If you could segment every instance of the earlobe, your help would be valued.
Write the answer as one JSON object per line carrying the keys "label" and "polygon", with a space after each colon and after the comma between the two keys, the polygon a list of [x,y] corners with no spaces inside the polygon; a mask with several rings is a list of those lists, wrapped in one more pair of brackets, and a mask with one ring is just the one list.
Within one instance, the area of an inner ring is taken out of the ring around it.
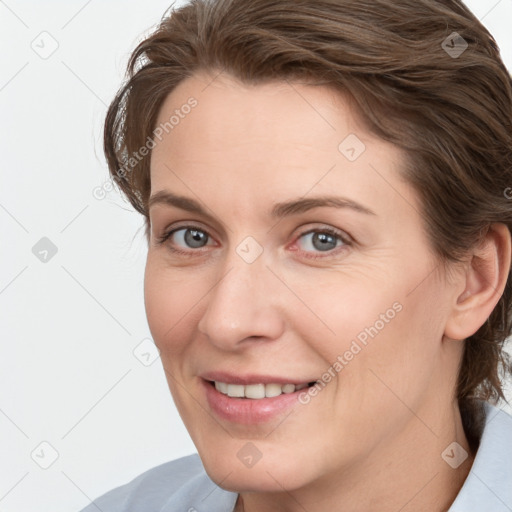
{"label": "earlobe", "polygon": [[462,340],[474,334],[485,322],[492,312],[502,295],[509,275],[511,262],[511,236],[507,226],[502,223],[496,223],[491,225],[487,233],[479,246],[475,248],[467,265],[465,275],[461,276],[464,286],[463,291],[457,296],[446,324],[444,333],[447,338],[457,340]]}

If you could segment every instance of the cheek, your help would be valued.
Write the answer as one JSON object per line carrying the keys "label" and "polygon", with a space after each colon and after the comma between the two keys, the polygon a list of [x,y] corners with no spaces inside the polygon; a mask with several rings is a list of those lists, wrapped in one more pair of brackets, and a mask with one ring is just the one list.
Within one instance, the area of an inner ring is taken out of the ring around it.
{"label": "cheek", "polygon": [[357,397],[367,410],[380,411],[383,415],[388,411],[394,411],[398,419],[403,412],[407,416],[408,409],[404,407],[404,403],[413,410],[418,410],[429,391],[438,363],[439,348],[442,335],[442,319],[443,309],[440,303],[441,297],[437,296],[433,288],[424,287],[421,291],[418,290],[408,296],[406,292],[397,297],[402,309],[373,337],[369,336],[367,345],[355,359],[352,367],[348,368],[350,375],[350,381],[357,390]]}
{"label": "cheek", "polygon": [[[332,330],[327,339],[315,341],[317,351],[322,351],[323,358],[333,364],[341,356],[343,360],[340,381],[344,385],[351,384],[362,392],[369,389],[369,396],[378,397],[386,388],[370,370],[383,377],[390,386],[395,384],[407,394],[407,381],[416,381],[419,386],[435,363],[436,341],[442,335],[439,298],[440,289],[427,283],[410,293],[421,279],[416,276],[418,270],[414,268],[409,276],[405,269],[400,273],[392,274],[391,269],[387,280],[380,278],[377,287],[366,275],[358,279],[349,278],[323,287],[321,293],[308,293],[311,307]],[[322,326],[323,332],[328,331]]]}
{"label": "cheek", "polygon": [[155,343],[164,356],[168,351],[176,352],[182,349],[179,340],[186,342],[186,338],[183,334],[183,329],[190,325],[190,318],[193,314],[195,305],[199,302],[200,298],[205,293],[198,289],[198,282],[190,285],[179,269],[168,270],[158,259],[148,255],[144,279],[144,298],[146,314],[150,330]]}
{"label": "cheek", "polygon": [[[309,320],[309,333],[315,341],[318,350],[322,347],[331,363],[356,343],[363,349],[389,329],[400,314],[401,305],[397,298],[398,294],[390,289],[382,287],[375,289],[370,284],[349,279],[341,278],[337,280],[328,280],[321,286],[302,294],[303,301],[309,306],[310,311],[298,310],[295,315],[297,321],[302,315],[306,315]],[[312,336],[316,332],[318,336]]]}

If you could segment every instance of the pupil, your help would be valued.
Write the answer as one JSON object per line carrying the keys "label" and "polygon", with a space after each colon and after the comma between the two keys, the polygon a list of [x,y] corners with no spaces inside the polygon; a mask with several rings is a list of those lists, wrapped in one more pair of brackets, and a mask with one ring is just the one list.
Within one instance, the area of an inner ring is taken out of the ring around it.
{"label": "pupil", "polygon": [[[328,250],[336,247],[336,239],[332,235],[324,233],[315,233],[313,237],[313,245],[318,249],[322,251]],[[334,245],[332,247],[328,247],[329,242]],[[321,242],[318,246],[314,242]]]}
{"label": "pupil", "polygon": [[190,229],[186,231],[185,238],[187,244],[192,247],[201,247],[206,238],[204,233],[203,232],[196,230]]}

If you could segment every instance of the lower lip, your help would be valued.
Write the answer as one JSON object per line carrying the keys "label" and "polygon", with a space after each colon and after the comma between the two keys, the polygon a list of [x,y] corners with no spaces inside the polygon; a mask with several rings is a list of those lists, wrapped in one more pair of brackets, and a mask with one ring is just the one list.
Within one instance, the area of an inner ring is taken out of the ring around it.
{"label": "lower lip", "polygon": [[220,418],[236,423],[249,425],[267,422],[297,403],[300,393],[307,392],[307,387],[292,393],[283,393],[279,396],[259,399],[237,398],[230,397],[218,391],[211,382],[203,379],[203,384],[205,388],[207,400],[210,407]]}

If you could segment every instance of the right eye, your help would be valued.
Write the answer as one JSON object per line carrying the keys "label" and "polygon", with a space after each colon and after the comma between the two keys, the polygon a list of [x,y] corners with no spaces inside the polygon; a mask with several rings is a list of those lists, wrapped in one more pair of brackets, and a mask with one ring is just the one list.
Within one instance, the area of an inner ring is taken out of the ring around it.
{"label": "right eye", "polygon": [[[170,230],[157,240],[158,243],[167,245],[171,251],[181,254],[191,254],[195,249],[199,249],[206,246],[210,237],[206,231],[196,226],[184,226]],[[176,245],[185,249],[189,249],[188,251],[174,247]]]}

